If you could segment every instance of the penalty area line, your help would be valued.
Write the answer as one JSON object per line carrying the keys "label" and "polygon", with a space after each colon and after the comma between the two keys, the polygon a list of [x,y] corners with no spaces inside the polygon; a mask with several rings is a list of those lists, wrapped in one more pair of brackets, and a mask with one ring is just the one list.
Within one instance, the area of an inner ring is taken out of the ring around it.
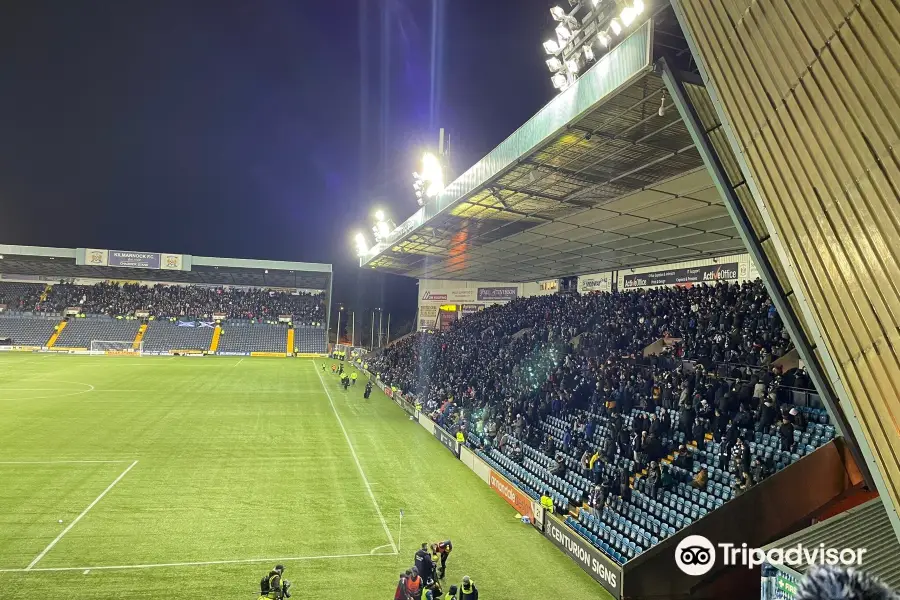
{"label": "penalty area line", "polygon": [[167,568],[249,564],[264,563],[296,562],[301,561],[322,560],[343,559],[379,556],[396,556],[396,552],[389,553],[366,553],[327,555],[260,558],[202,561],[118,565],[66,567],[9,568],[0,569],[0,573],[49,572],[81,571],[85,573],[92,571]]}
{"label": "penalty area line", "polygon": [[26,571],[33,570],[33,568],[79,521],[108,493],[118,482],[122,480],[131,469],[139,463],[135,460],[96,498],[39,554],[31,562],[24,570]]}

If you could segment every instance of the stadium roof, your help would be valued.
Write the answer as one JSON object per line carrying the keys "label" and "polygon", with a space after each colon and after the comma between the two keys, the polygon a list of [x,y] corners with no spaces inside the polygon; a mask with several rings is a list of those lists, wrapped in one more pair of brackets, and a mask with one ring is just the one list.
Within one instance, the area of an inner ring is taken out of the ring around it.
{"label": "stadium roof", "polygon": [[745,248],[677,110],[670,105],[661,117],[658,113],[666,88],[653,63],[659,49],[653,38],[665,36],[666,44],[679,44],[678,35],[649,20],[485,157],[456,180],[359,260],[362,266],[412,277],[467,280],[528,281],[730,254]]}
{"label": "stadium roof", "polygon": [[[825,548],[846,549],[865,548],[866,552],[863,558],[863,562],[866,572],[877,577],[893,589],[900,587],[900,562],[896,559],[900,551],[900,544],[895,536],[882,498],[875,498],[861,505],[781,539],[765,547],[766,551],[774,548],[785,549],[795,547],[799,544],[806,548],[814,549],[823,544]],[[800,578],[810,569],[810,565],[804,563],[790,567],[783,565],[777,565],[779,569],[789,572]]]}
{"label": "stadium roof", "polygon": [[230,285],[252,287],[273,287],[324,290],[329,288],[332,270],[331,264],[204,257],[178,254],[180,269],[123,267],[86,264],[78,258],[84,256],[86,248],[73,249],[4,245],[0,244],[0,276],[36,276],[46,278],[87,278],[125,280],[136,280],[214,285]]}

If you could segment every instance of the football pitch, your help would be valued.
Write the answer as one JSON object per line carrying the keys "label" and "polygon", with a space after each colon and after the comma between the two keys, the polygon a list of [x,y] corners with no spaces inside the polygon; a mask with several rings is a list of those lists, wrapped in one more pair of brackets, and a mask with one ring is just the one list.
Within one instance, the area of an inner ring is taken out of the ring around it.
{"label": "football pitch", "polygon": [[392,598],[399,573],[409,567],[420,542],[453,540],[444,589],[469,574],[479,587],[482,600],[515,600],[548,596],[582,599],[608,597],[599,585],[530,526],[516,520],[514,510],[389,399],[375,389],[369,400],[363,400],[364,376],[346,392],[320,360],[223,357],[103,357],[0,353],[0,599],[56,598],[93,600],[99,598],[257,598],[259,579],[277,562],[284,563],[296,599]]}

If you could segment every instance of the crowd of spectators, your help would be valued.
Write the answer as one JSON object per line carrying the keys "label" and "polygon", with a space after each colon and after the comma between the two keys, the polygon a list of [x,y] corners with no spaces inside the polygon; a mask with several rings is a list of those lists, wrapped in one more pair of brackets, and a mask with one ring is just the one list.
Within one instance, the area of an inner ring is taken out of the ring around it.
{"label": "crowd of spectators", "polygon": [[[643,473],[654,494],[668,484],[669,468],[663,469],[660,460],[675,454],[672,464],[691,473],[690,455],[675,439],[702,444],[709,434],[722,448],[718,467],[734,473],[737,493],[772,473],[775,465],[751,458],[747,443],[758,431],[780,437],[783,451],[795,447],[794,430],[803,427],[803,415],[789,404],[793,399],[785,385],[787,378],[794,387],[810,388],[804,371],[795,368],[786,373],[774,362],[791,350],[790,338],[761,281],[738,284],[702,285],[586,295],[554,295],[520,299],[462,318],[447,331],[406,337],[370,360],[370,367],[386,384],[397,387],[423,405],[438,423],[453,433],[462,429],[470,441],[484,449],[497,448],[521,465],[523,443],[556,459],[552,475],[566,474],[568,457],[581,457],[577,473],[597,484],[586,501],[602,504],[609,495],[625,494],[634,473]],[[550,435],[542,425],[549,416],[564,420],[569,425],[562,437]],[[692,485],[704,488],[709,474],[701,470]],[[630,468],[610,471],[606,465],[622,465],[624,456]],[[644,349],[656,342],[656,352],[645,356]],[[734,365],[723,375],[718,367],[724,363]],[[601,424],[605,435],[596,442]],[[635,407],[642,413],[632,419]]]}
{"label": "crowd of spectators", "polygon": [[230,319],[244,319],[261,321],[276,320],[282,315],[291,315],[295,322],[308,324],[325,322],[324,295],[299,292],[288,292],[272,290],[194,286],[123,284],[105,282],[92,285],[79,285],[72,283],[59,283],[45,291],[43,286],[35,285],[9,287],[7,293],[10,297],[1,301],[12,310],[42,313],[58,313],[69,307],[81,307],[82,313],[115,316],[133,315],[135,311],[147,310],[154,318],[212,318],[214,314],[224,314]]}

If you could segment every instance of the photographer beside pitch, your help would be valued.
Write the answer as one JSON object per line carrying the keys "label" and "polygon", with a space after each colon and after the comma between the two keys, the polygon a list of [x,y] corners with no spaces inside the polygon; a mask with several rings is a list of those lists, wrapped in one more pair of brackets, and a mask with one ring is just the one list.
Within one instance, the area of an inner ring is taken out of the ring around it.
{"label": "photographer beside pitch", "polygon": [[261,579],[260,584],[260,595],[258,600],[280,600],[291,597],[290,588],[291,582],[282,578],[285,568],[285,566],[278,564],[268,574]]}

